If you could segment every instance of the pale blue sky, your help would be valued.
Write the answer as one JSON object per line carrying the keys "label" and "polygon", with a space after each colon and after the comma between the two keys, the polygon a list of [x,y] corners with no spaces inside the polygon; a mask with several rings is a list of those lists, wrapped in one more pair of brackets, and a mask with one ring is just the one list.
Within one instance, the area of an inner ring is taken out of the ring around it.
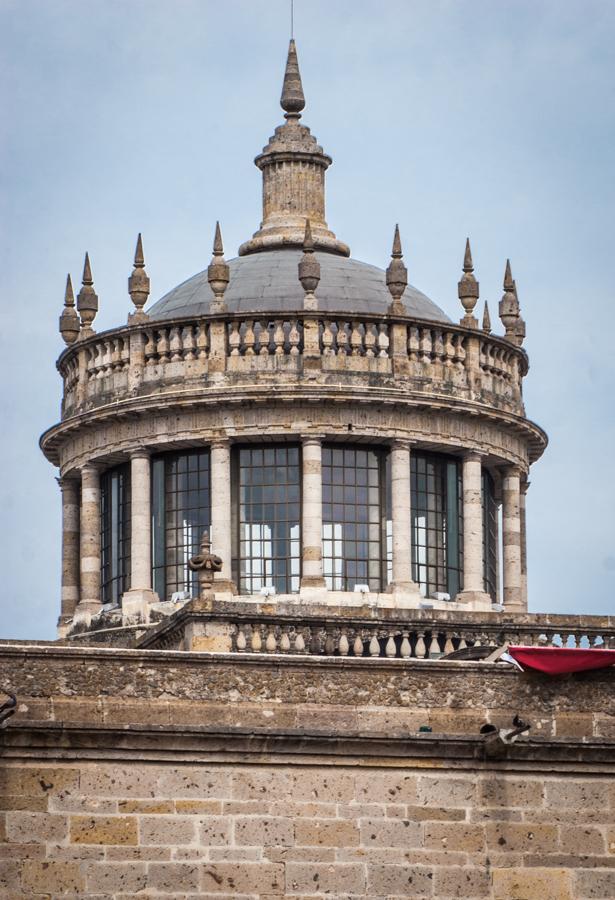
{"label": "pale blue sky", "polygon": [[[462,313],[456,295],[466,234],[472,241],[477,276],[495,322],[505,258],[510,255],[527,326],[531,368],[525,386],[528,415],[548,430],[551,442],[543,460],[533,468],[528,499],[530,609],[615,614],[614,440],[615,344],[615,202],[615,3],[610,0],[386,0],[296,0],[295,29],[307,103],[304,119],[335,162],[328,175],[328,221],[356,258],[386,266],[394,223],[399,220],[411,281],[457,319]],[[2,390],[2,569],[5,594],[2,637],[52,638],[59,609],[60,498],[54,471],[37,449],[38,435],[59,416],[60,384],[54,362],[63,346],[56,328],[67,270],[78,284],[84,250],[89,249],[100,305],[97,329],[123,324],[131,306],[126,287],[136,235],[141,230],[154,299],[208,264],[214,223],[220,218],[228,257],[256,229],[260,215],[260,175],[251,162],[282,118],[278,103],[289,30],[288,0],[244,0],[0,0],[0,141],[1,205],[0,266]]]}

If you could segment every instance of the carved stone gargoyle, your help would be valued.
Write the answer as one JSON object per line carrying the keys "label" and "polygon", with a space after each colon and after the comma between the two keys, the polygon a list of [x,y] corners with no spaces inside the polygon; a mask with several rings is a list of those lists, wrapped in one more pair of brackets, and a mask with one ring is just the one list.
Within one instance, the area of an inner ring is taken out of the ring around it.
{"label": "carved stone gargoyle", "polygon": [[188,565],[191,571],[198,572],[200,593],[200,598],[204,599],[211,594],[215,573],[221,571],[223,563],[222,559],[218,556],[211,553],[211,543],[209,537],[209,532],[205,529],[201,539],[200,552],[188,561]]}

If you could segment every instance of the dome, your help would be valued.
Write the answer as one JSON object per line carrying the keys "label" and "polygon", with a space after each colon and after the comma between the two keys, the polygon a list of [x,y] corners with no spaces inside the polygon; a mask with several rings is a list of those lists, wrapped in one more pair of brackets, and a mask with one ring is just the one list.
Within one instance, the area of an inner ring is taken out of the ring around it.
{"label": "dome", "polygon": [[[224,298],[227,310],[232,313],[254,314],[295,312],[302,311],[305,293],[298,278],[298,264],[303,253],[295,249],[278,249],[236,258],[229,261],[230,279]],[[316,293],[319,311],[357,316],[368,314],[385,315],[392,299],[385,282],[385,272],[378,267],[350,258],[325,252],[315,253],[321,266],[321,277]],[[205,269],[171,290],[148,310],[151,320],[165,320],[178,317],[207,315],[213,296]],[[402,299],[408,316],[449,324],[451,320],[436,304],[416,288],[408,285]]]}

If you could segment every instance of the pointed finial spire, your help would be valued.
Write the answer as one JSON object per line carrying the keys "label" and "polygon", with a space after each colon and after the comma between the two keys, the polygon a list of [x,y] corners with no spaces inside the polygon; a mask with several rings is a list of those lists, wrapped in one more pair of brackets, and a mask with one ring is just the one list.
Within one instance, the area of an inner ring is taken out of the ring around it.
{"label": "pointed finial spire", "polygon": [[287,60],[280,103],[282,108],[285,112],[285,119],[299,119],[305,106],[305,99],[303,91],[297,56],[295,41],[291,38],[289,45]]}
{"label": "pointed finial spire", "polygon": [[463,269],[463,274],[461,279],[458,283],[458,295],[465,310],[465,314],[461,320],[461,324],[467,327],[474,328],[478,328],[478,320],[474,317],[473,312],[479,297],[479,284],[473,274],[474,269],[469,238],[467,238],[464,256]]}
{"label": "pointed finial spire", "polygon": [[82,281],[82,286],[77,297],[77,307],[81,320],[81,328],[80,337],[84,338],[89,336],[95,332],[91,327],[98,310],[98,297],[93,287],[93,283],[89,255],[86,251]]}
{"label": "pointed finial spire", "polygon": [[79,317],[75,309],[75,303],[71,277],[69,273],[67,276],[64,303],[64,308],[59,319],[59,330],[66,344],[69,345],[75,342],[79,335],[80,329]]}
{"label": "pointed finial spire", "polygon": [[304,305],[304,309],[314,310],[317,309],[317,300],[314,294],[320,280],[320,265],[314,251],[314,243],[309,219],[306,219],[303,246],[303,254],[298,265],[298,276],[303,288],[305,292]]}
{"label": "pointed finial spire", "polygon": [[517,293],[516,284],[512,276],[510,261],[507,259],[503,283],[504,293],[499,305],[499,312],[500,318],[505,327],[505,338],[518,346],[522,345],[525,334],[525,323],[520,314],[520,308]]}
{"label": "pointed finial spire", "polygon": [[492,328],[491,323],[490,315],[488,306],[487,301],[485,301],[483,317],[482,324],[482,330],[486,333],[491,333]]}
{"label": "pointed finial spire", "polygon": [[210,310],[212,313],[223,312],[227,309],[224,300],[224,294],[228,284],[230,276],[229,267],[224,258],[223,244],[219,222],[217,220],[215,231],[212,259],[207,271],[209,283],[215,299],[210,302]]}
{"label": "pointed finial spire", "polygon": [[386,283],[389,291],[393,299],[389,307],[389,311],[394,314],[401,314],[406,311],[401,299],[406,289],[408,282],[407,268],[402,260],[403,255],[399,230],[399,226],[396,223],[391,256],[391,261],[386,271]]}
{"label": "pointed finial spire", "polygon": [[129,323],[134,323],[146,320],[149,317],[142,311],[147,301],[150,291],[150,280],[145,271],[145,267],[141,232],[139,233],[136,246],[133,271],[128,280],[128,290],[132,300],[136,308],[136,312],[129,315]]}

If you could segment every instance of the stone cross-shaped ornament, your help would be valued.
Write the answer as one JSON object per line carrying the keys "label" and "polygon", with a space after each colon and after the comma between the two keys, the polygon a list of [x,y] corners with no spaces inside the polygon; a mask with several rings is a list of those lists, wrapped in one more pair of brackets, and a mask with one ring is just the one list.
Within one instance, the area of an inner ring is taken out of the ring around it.
{"label": "stone cross-shaped ornament", "polygon": [[214,574],[221,571],[223,562],[219,556],[211,553],[211,543],[209,539],[209,532],[205,530],[202,536],[200,548],[200,552],[188,561],[188,565],[191,570],[199,573],[200,597],[204,598],[207,594],[211,590],[214,578]]}

